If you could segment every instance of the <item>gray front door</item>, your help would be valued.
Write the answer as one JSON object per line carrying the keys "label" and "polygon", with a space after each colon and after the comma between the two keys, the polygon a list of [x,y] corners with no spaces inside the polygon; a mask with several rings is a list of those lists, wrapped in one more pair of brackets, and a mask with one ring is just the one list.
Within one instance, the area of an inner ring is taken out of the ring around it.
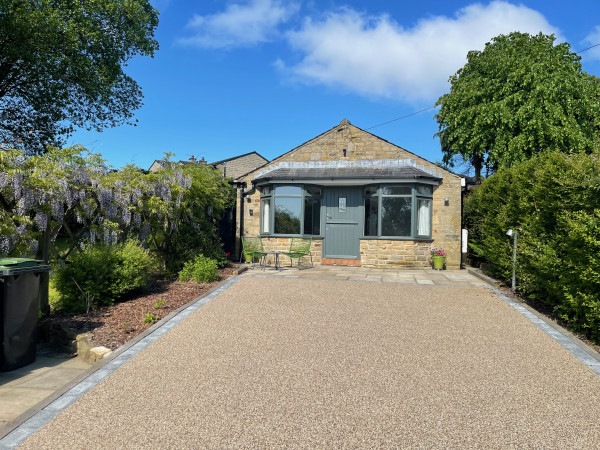
{"label": "gray front door", "polygon": [[328,187],[325,191],[324,201],[325,205],[325,216],[324,257],[329,258],[360,259],[360,244],[362,209],[362,192],[360,188],[350,187]]}

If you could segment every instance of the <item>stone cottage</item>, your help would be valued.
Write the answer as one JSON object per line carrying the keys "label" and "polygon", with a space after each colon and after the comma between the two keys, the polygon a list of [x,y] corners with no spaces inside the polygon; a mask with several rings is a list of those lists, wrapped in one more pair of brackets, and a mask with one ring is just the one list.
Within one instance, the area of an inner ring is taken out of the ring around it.
{"label": "stone cottage", "polygon": [[261,236],[266,250],[287,250],[292,236],[312,237],[311,253],[316,263],[386,268],[431,268],[431,248],[438,248],[447,251],[446,268],[453,269],[460,267],[461,227],[461,194],[462,178],[402,148],[357,127],[344,119],[340,124],[239,178],[234,183],[237,188],[236,235],[236,253],[240,251],[239,236]]}

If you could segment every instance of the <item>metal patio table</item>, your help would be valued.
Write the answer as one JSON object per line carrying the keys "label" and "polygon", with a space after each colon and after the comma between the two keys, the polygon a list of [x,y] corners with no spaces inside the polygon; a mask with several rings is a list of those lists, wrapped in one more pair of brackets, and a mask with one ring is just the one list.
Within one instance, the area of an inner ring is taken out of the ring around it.
{"label": "metal patio table", "polygon": [[285,252],[281,251],[266,251],[265,254],[262,267],[263,267],[263,271],[266,270],[266,260],[268,255],[272,255],[274,256],[275,264],[275,269],[280,271],[281,267],[279,257],[281,254],[285,254]]}

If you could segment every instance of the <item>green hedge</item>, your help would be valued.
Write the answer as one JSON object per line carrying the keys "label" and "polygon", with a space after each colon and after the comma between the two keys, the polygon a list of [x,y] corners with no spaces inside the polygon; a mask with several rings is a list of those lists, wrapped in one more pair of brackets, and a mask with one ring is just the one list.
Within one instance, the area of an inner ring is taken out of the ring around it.
{"label": "green hedge", "polygon": [[508,281],[512,273],[512,239],[504,235],[510,227],[518,231],[518,244],[517,287],[522,294],[550,305],[559,317],[596,342],[600,341],[600,154],[570,156],[561,153],[547,152],[509,169],[503,170],[487,179],[469,195],[464,206],[464,223],[469,232],[470,254],[489,262],[492,274]]}
{"label": "green hedge", "polygon": [[149,251],[141,247],[135,241],[130,241],[114,246],[99,245],[89,246],[79,252],[74,253],[65,267],[56,269],[54,276],[54,284],[60,295],[59,307],[71,311],[84,311],[86,307],[86,298],[92,299],[94,305],[109,305],[133,292],[146,290],[156,265],[155,260],[150,256]]}

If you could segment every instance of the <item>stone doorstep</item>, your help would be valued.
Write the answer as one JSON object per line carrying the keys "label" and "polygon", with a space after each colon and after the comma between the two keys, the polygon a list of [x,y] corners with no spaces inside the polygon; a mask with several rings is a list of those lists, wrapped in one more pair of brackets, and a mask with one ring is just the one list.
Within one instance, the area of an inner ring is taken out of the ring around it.
{"label": "stone doorstep", "polygon": [[332,258],[322,258],[321,260],[321,264],[324,265],[331,265],[352,266],[360,266],[360,259],[354,259]]}

